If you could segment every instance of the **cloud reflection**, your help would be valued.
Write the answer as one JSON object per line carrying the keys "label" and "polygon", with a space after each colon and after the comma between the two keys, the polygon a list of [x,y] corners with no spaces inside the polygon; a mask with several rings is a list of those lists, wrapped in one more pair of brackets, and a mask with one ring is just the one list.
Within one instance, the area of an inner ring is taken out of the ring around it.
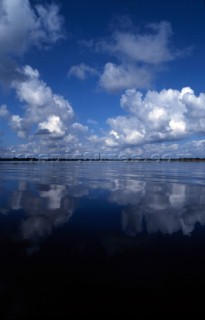
{"label": "cloud reflection", "polygon": [[190,184],[170,183],[165,183],[141,182],[142,189],[132,189],[129,193],[126,188],[119,190],[113,192],[110,197],[110,201],[116,203],[126,205],[126,208],[122,210],[121,223],[123,231],[130,235],[135,235],[145,230],[149,233],[155,233],[159,232],[170,235],[181,230],[184,235],[190,235],[194,229],[197,222],[204,226],[205,222],[205,215],[203,195],[205,191],[205,188]]}
{"label": "cloud reflection", "polygon": [[[13,184],[7,199],[7,205],[2,205],[6,200],[0,197],[0,212],[4,214],[10,210],[22,210],[25,214],[20,223],[20,231],[22,239],[37,241],[50,235],[54,229],[68,222],[78,205],[80,199],[86,198],[92,204],[93,199],[97,197],[106,202],[118,205],[122,231],[128,235],[135,236],[141,232],[171,234],[180,231],[184,235],[191,235],[197,223],[205,225],[205,212],[204,208],[205,202],[205,186],[195,183],[188,182],[189,172],[183,172],[183,179],[176,174],[172,175],[161,167],[161,172],[157,166],[152,168],[144,166],[132,167],[132,165],[118,165],[96,164],[92,166],[88,164],[47,165],[46,170],[41,165],[36,165],[19,167],[19,176],[14,176],[19,185]],[[2,179],[1,186],[4,195]],[[10,179],[8,174],[5,179]]]}
{"label": "cloud reflection", "polygon": [[33,185],[25,181],[19,181],[17,189],[12,191],[7,203],[9,207],[0,209],[1,213],[11,210],[20,210],[26,214],[23,217],[20,221],[20,225],[19,227],[21,238],[28,240],[33,242],[35,249],[38,249],[38,242],[52,233],[53,229],[67,223],[73,214],[75,207],[75,201],[66,190],[66,186],[54,184],[50,185],[41,185],[43,184],[36,185],[36,189],[33,188]]}

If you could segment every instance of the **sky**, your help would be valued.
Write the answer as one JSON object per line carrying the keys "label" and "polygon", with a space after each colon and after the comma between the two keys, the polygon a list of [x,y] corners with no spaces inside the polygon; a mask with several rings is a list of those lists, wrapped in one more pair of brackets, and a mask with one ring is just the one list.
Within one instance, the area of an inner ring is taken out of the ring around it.
{"label": "sky", "polygon": [[36,0],[0,0],[0,157],[54,155],[69,156],[86,155],[92,157],[101,154],[117,156],[121,155],[155,157],[205,157],[205,2],[201,0],[126,0],[105,0],[100,2],[89,0],[62,1]]}

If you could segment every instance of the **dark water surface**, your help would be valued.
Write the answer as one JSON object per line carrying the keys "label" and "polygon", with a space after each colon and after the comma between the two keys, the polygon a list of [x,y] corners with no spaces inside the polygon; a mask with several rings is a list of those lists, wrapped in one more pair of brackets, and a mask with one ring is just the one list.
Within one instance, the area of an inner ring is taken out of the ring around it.
{"label": "dark water surface", "polygon": [[102,163],[98,162],[80,163],[76,162],[54,163],[39,162],[35,163],[2,163],[0,165],[0,305],[1,319],[43,319],[52,315],[58,320],[70,317],[103,316],[137,318],[142,315],[162,315],[164,319],[168,315],[190,314],[199,315],[204,314],[205,285],[205,163],[128,163],[120,162]]}

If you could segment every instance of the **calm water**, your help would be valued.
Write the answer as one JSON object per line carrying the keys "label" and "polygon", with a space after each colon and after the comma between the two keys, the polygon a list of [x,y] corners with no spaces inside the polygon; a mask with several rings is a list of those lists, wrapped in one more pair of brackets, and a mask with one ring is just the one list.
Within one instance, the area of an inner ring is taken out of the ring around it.
{"label": "calm water", "polygon": [[163,314],[192,312],[202,315],[205,289],[205,163],[199,163],[77,163],[2,163],[0,165],[0,296],[2,319],[39,319],[51,315],[62,319],[62,315],[71,316],[102,315],[116,317],[120,315],[127,317],[159,313]]}

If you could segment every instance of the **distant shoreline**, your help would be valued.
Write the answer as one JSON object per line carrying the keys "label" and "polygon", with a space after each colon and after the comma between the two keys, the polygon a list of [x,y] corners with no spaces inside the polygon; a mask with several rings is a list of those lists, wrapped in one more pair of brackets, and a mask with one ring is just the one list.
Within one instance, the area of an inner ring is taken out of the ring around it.
{"label": "distant shoreline", "polygon": [[125,159],[109,159],[105,158],[99,159],[82,159],[78,158],[74,159],[58,158],[49,158],[45,159],[35,158],[0,158],[0,162],[7,162],[5,161],[14,162],[136,162],[186,162],[205,162],[205,158],[172,158],[166,159],[160,158],[154,159],[150,158],[132,159],[131,158]]}

